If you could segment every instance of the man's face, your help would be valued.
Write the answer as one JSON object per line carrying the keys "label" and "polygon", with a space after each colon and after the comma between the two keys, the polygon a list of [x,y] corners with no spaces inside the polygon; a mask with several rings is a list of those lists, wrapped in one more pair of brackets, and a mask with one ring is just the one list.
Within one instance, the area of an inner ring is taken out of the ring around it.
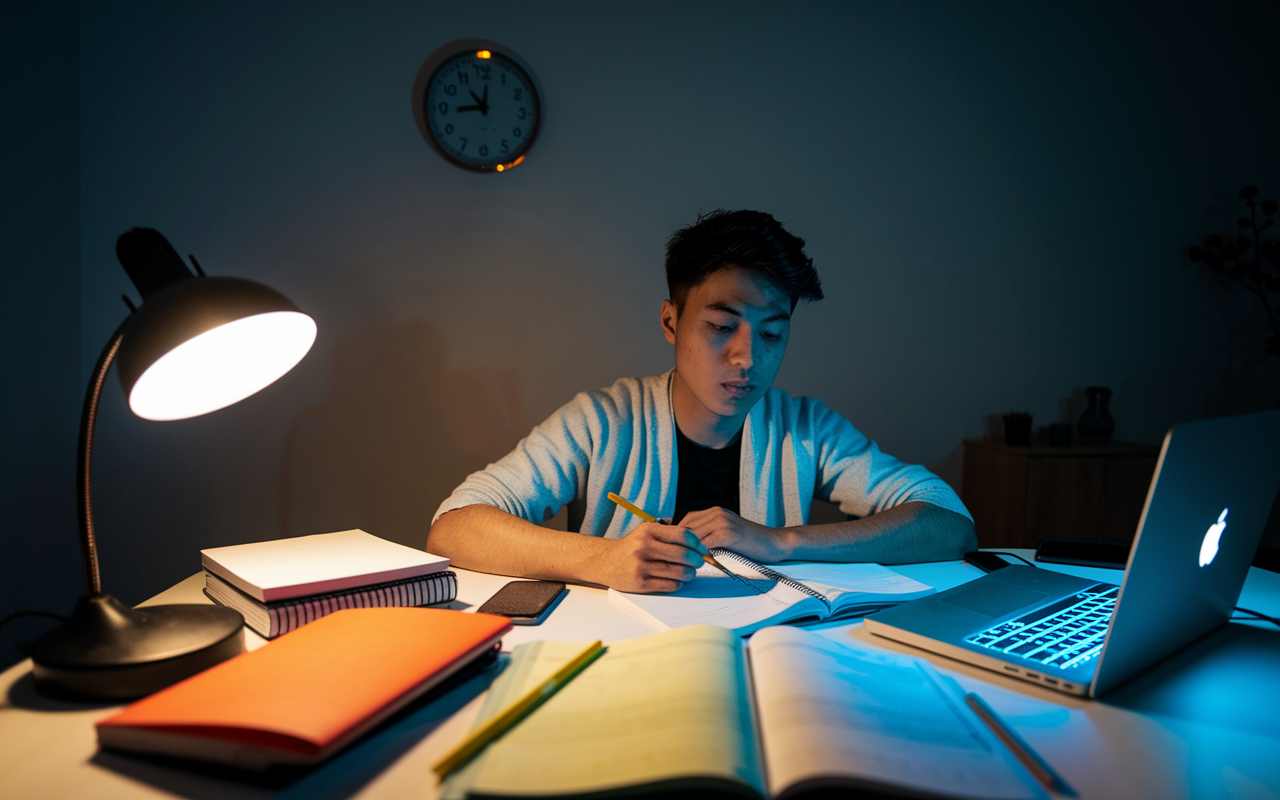
{"label": "man's face", "polygon": [[791,298],[768,275],[728,266],[717,271],[689,291],[682,311],[677,315],[675,305],[669,300],[662,303],[662,324],[667,341],[674,345],[677,379],[703,409],[720,418],[743,417],[772,384],[784,356],[789,336]]}

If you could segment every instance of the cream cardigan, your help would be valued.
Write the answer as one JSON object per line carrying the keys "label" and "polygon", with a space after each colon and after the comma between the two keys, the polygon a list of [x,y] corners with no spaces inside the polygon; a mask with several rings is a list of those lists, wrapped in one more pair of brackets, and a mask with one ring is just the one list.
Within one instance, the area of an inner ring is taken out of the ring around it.
{"label": "cream cardigan", "polygon": [[[660,375],[621,379],[608,388],[581,393],[532,430],[507,456],[471,475],[440,505],[432,522],[446,512],[474,504],[487,504],[534,523],[542,523],[568,504],[569,529],[590,535],[619,539],[641,521],[605,497],[612,490],[660,519],[670,517],[675,509],[678,461],[675,450],[675,421],[670,397],[672,370]],[[794,398],[777,388],[770,388],[749,412],[743,429],[740,465],[740,514],[746,519],[772,527],[807,525],[813,498],[836,503],[845,514],[862,517],[912,501],[924,501],[972,518],[950,486],[921,466],[908,465],[884,453],[846,419],[814,397]]]}

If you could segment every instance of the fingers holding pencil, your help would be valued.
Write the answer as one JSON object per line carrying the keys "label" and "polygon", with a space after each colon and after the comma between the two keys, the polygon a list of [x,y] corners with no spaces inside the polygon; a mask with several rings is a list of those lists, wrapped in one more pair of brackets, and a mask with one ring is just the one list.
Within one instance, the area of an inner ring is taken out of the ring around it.
{"label": "fingers holding pencil", "polygon": [[671,527],[679,528],[689,534],[683,538],[686,547],[698,554],[704,562],[713,566],[725,573],[732,575],[709,551],[695,532],[684,526],[671,526],[667,520],[657,520],[650,514],[613,492],[607,494],[608,499],[648,523],[656,523]]}
{"label": "fingers holding pencil", "polygon": [[702,558],[696,550],[697,537],[686,529],[648,522],[642,523],[622,538],[613,541],[610,550],[610,577],[607,585],[622,591],[646,593],[675,591],[695,576],[697,567],[703,563]]}
{"label": "fingers holding pencil", "polygon": [[609,558],[607,584],[613,588],[628,592],[650,593],[675,591],[692,578],[707,555],[707,550],[695,534],[685,528],[666,524],[614,493],[609,493],[609,499],[643,521],[621,539],[613,540]]}

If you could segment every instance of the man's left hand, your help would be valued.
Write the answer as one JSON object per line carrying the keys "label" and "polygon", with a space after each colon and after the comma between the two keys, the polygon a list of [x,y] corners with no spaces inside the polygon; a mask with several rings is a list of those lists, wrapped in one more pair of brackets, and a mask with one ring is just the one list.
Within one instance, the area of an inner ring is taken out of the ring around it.
{"label": "man's left hand", "polygon": [[787,556],[784,538],[786,529],[768,527],[747,520],[732,511],[719,507],[690,512],[680,521],[680,525],[693,531],[707,548],[724,547],[760,562],[772,563],[784,560]]}

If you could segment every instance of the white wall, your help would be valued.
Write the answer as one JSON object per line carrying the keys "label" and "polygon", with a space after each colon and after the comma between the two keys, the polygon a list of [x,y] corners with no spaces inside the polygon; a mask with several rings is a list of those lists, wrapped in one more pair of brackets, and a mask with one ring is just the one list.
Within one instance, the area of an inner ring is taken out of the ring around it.
{"label": "white wall", "polygon": [[[114,238],[133,225],[155,226],[212,273],[248,276],[280,289],[317,317],[321,334],[313,353],[288,377],[242,404],[198,420],[155,424],[131,417],[113,385],[100,420],[97,505],[106,588],[134,602],[197,570],[200,547],[355,526],[420,546],[432,511],[462,476],[508,450],[525,431],[576,392],[671,365],[657,322],[664,238],[704,210],[743,207],[769,210],[809,242],[829,299],[799,310],[779,386],[824,398],[890,451],[958,481],[960,439],[981,434],[988,414],[1030,409],[1039,425],[1058,420],[1064,403],[1087,384],[1112,386],[1118,438],[1153,442],[1176,420],[1274,405],[1280,396],[1280,359],[1264,360],[1252,316],[1231,317],[1225,298],[1179,254],[1210,226],[1215,198],[1251,181],[1280,190],[1274,80],[1259,72],[1275,6],[1038,10],[1022,4],[776,3],[539,4],[369,3],[88,4],[81,10],[82,374],[126,311],[118,295],[133,291],[114,256]],[[471,35],[500,40],[530,61],[546,92],[546,124],[526,164],[501,175],[472,175],[443,162],[418,136],[408,93],[419,65],[441,43]]]}

